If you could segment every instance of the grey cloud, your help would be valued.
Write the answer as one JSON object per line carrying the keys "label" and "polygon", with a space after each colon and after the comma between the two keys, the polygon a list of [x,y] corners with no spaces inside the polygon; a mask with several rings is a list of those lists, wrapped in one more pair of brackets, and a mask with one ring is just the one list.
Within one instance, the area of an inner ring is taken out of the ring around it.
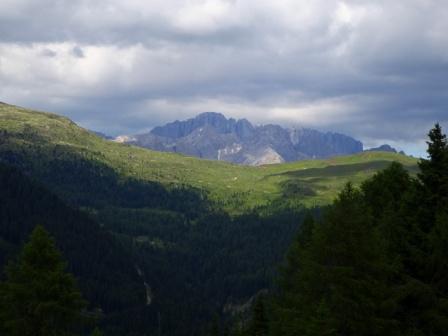
{"label": "grey cloud", "polygon": [[84,52],[82,48],[78,46],[76,46],[72,48],[72,55],[78,58],[84,58],[85,56]]}
{"label": "grey cloud", "polygon": [[57,56],[57,52],[56,52],[53,50],[47,48],[43,50],[42,49],[41,55],[45,57],[49,57],[52,58]]}
{"label": "grey cloud", "polygon": [[[396,143],[422,143],[427,130],[435,121],[448,123],[448,35],[448,10],[442,1],[401,0],[393,2],[384,0],[254,1],[184,1],[178,0],[149,2],[102,0],[94,2],[45,0],[37,2],[30,0],[0,5],[0,99],[62,112],[87,126],[109,133],[132,133],[178,118],[201,112],[194,109],[219,110],[258,122],[300,123],[308,126],[344,132],[373,143],[387,139]],[[47,59],[43,61],[33,57],[32,53],[37,47]],[[66,76],[61,75],[61,69],[68,71]],[[22,73],[25,64],[30,71]]]}

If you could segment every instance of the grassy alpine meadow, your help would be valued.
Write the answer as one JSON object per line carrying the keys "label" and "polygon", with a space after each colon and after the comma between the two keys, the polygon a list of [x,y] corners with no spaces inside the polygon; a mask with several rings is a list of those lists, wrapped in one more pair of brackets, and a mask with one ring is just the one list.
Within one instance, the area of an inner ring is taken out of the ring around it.
{"label": "grassy alpine meadow", "polygon": [[205,192],[212,201],[231,213],[239,213],[252,208],[266,205],[276,200],[292,205],[300,203],[309,206],[329,204],[345,183],[350,181],[356,185],[371,176],[377,171],[385,168],[393,161],[398,161],[413,173],[417,171],[417,159],[405,155],[383,152],[365,152],[348,156],[343,156],[322,160],[310,160],[255,167],[238,165],[217,161],[205,160],[172,153],[159,152],[106,140],[79,126],[67,118],[55,114],[35,111],[6,104],[0,104],[0,129],[1,135],[0,150],[3,154],[18,152],[34,155],[39,155],[41,160],[47,155],[52,156],[55,150],[73,154],[91,161],[108,166],[123,178],[132,178],[137,180],[158,182],[169,188],[183,185],[197,188]]}

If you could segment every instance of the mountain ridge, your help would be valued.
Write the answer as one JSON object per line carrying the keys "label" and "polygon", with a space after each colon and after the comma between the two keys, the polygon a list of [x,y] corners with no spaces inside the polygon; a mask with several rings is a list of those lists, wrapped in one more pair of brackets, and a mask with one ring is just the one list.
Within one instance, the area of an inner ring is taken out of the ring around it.
{"label": "mountain ridge", "polygon": [[246,165],[258,165],[287,162],[308,159],[322,159],[336,156],[353,154],[364,151],[362,142],[344,134],[332,132],[322,132],[307,128],[287,128],[274,124],[270,124],[255,126],[246,119],[226,118],[222,113],[214,112],[203,112],[195,117],[182,121],[177,120],[155,128],[147,133],[130,136],[118,136],[116,141],[160,151],[175,152],[197,157],[231,162]]}

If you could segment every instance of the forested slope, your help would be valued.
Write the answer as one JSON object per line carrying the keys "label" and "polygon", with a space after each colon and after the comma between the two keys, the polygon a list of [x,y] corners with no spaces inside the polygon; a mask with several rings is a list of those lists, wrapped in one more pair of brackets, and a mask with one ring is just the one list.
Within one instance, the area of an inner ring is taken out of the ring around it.
{"label": "forested slope", "polygon": [[132,262],[131,255],[107,232],[99,227],[97,223],[84,213],[67,206],[64,202],[44,187],[23,174],[15,168],[0,164],[0,250],[0,269],[12,257],[36,225],[42,225],[50,231],[56,238],[58,245],[68,262],[69,268],[79,279],[82,291],[91,304],[90,309],[100,308],[108,313],[124,309],[130,309],[144,305],[145,297],[142,281],[138,275]]}
{"label": "forested slope", "polygon": [[[394,160],[401,161],[412,174],[416,171],[416,160],[402,155],[387,153],[364,153],[354,156],[259,167],[244,167],[167,153],[160,153],[104,140],[57,115],[32,111],[8,105],[0,104],[0,160],[16,168],[39,183],[63,200],[65,207],[83,218],[76,221],[65,220],[64,215],[47,216],[48,206],[41,205],[40,218],[51,217],[48,228],[56,237],[73,268],[89,273],[81,283],[94,284],[81,287],[89,298],[105,289],[124,302],[105,297],[97,301],[112,313],[100,322],[107,335],[130,335],[157,334],[161,329],[165,335],[198,335],[207,331],[213,316],[217,314],[225,321],[243,308],[245,303],[257,293],[271,287],[278,265],[305,215],[305,206],[327,205],[348,180],[358,184]],[[6,238],[0,245],[13,252],[19,240],[37,224],[33,217],[23,219],[24,233],[12,243]],[[111,247],[96,259],[97,235],[107,235]],[[11,199],[10,207],[27,203],[28,192]],[[102,278],[95,274],[110,264],[117,268],[117,274],[108,279],[108,269],[104,270]],[[95,228],[88,238],[76,239],[70,232],[82,233],[88,228]],[[79,254],[79,258],[89,260],[91,253],[93,266],[83,265],[68,253]],[[74,244],[78,239],[82,247],[64,248],[64,243]],[[108,285],[96,290],[96,284],[103,281]],[[314,215],[319,216],[321,209],[313,208]],[[128,270],[121,276],[121,268]]]}

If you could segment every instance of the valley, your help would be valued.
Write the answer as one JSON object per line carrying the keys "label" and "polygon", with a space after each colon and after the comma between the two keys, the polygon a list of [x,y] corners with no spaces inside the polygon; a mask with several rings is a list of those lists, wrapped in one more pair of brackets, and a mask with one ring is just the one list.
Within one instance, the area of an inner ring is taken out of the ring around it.
{"label": "valley", "polygon": [[[84,268],[75,267],[73,271],[91,304],[90,309],[103,311],[100,327],[110,335],[131,335],[146,330],[155,335],[160,327],[166,335],[196,335],[205,333],[214,314],[218,314],[224,323],[248,314],[242,307],[258,293],[273,287],[281,261],[304,217],[310,212],[318,218],[348,181],[357,185],[394,161],[402,163],[411,174],[417,173],[417,160],[401,154],[386,152],[367,152],[319,160],[309,160],[252,167],[196,158],[174,153],[159,152],[106,140],[78,126],[68,119],[54,114],[39,112],[5,104],[0,104],[0,162],[24,173],[23,178],[35,181],[69,207],[87,217],[92,229],[112,238],[115,244],[111,251],[121,257],[110,261],[108,268],[102,268],[102,275],[127,285],[118,290],[114,280],[107,287],[110,291],[101,291],[102,281],[93,281]],[[62,223],[43,221],[44,225],[56,236],[62,251],[69,251],[72,247],[65,237]],[[15,241],[3,235],[2,244],[12,256],[19,242],[35,223],[30,221],[24,231],[17,231]],[[81,252],[68,255],[70,264],[81,266],[87,257]],[[80,241],[87,240],[91,233],[85,229],[78,232]],[[41,211],[51,218],[54,210],[46,205]],[[101,261],[93,260],[87,264],[89,270]],[[38,198],[30,197],[29,204],[38,204]],[[87,248],[95,250],[95,243],[90,241]],[[39,214],[32,213],[29,218],[38,218]]]}

